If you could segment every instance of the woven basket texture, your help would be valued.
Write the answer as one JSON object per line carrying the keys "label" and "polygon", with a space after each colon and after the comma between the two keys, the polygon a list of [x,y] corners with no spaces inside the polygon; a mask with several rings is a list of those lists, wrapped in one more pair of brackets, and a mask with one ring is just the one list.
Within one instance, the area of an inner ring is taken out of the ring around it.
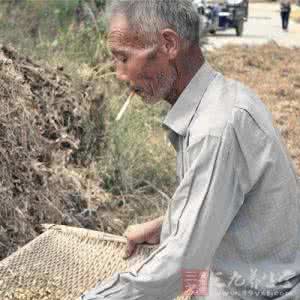
{"label": "woven basket texture", "polygon": [[[17,300],[21,299],[26,300],[70,300],[79,299],[81,294],[85,291],[94,287],[99,280],[103,280],[111,276],[116,272],[126,271],[130,268],[135,268],[157,247],[146,245],[139,246],[135,254],[130,258],[126,260],[122,258],[126,245],[126,238],[101,232],[64,226],[52,225],[46,225],[47,230],[31,242],[7,258],[0,262],[0,300],[6,300],[10,299]],[[191,299],[189,296],[181,296],[176,300]]]}

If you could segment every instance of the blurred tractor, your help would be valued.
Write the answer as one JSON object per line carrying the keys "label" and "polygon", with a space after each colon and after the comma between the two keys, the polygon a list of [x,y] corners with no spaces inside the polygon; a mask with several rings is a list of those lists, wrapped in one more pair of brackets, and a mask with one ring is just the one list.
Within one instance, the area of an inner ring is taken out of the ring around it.
{"label": "blurred tractor", "polygon": [[218,31],[223,31],[227,29],[234,28],[237,36],[242,36],[244,28],[244,24],[248,19],[248,0],[225,0],[225,2],[207,2],[204,0],[194,0],[194,5],[195,5],[200,16],[202,27],[204,32],[214,34]]}

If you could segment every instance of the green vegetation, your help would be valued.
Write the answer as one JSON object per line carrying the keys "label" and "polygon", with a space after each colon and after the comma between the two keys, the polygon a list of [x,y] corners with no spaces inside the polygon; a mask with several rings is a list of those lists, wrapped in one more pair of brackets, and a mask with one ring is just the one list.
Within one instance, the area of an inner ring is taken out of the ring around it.
{"label": "green vegetation", "polygon": [[111,118],[107,133],[110,141],[103,163],[105,167],[101,176],[105,183],[105,188],[112,192],[119,193],[123,191],[127,193],[132,193],[137,189],[145,185],[146,182],[150,182],[161,189],[168,191],[174,184],[173,170],[175,169],[173,162],[174,153],[164,140],[164,133],[161,127],[161,121],[162,109],[160,106],[154,107],[144,107],[144,104],[138,103],[139,99],[133,99],[136,104],[132,105],[129,110],[120,122],[116,123],[114,120],[116,109],[113,105],[119,106],[118,99],[114,99],[111,103]]}
{"label": "green vegetation", "polygon": [[0,21],[0,39],[2,43],[9,43],[25,54],[29,55],[34,58],[39,58],[52,63],[59,61],[66,61],[64,65],[86,63],[94,65],[102,62],[108,58],[104,43],[105,33],[104,5],[103,1],[93,0],[90,1],[78,0],[1,0]]}
{"label": "green vegetation", "polygon": [[81,138],[83,147],[76,158],[97,164],[98,174],[101,179],[103,190],[114,195],[132,194],[142,190],[150,195],[157,189],[171,195],[175,186],[175,154],[172,148],[167,144],[164,131],[161,127],[161,122],[166,111],[165,105],[161,104],[151,107],[146,106],[137,98],[133,99],[132,104],[120,122],[115,122],[115,118],[121,107],[126,100],[126,86],[121,84],[114,78],[109,52],[106,47],[105,16],[104,10],[105,4],[103,0],[0,0],[0,44],[10,44],[22,53],[36,59],[44,61],[52,67],[63,68],[79,86],[82,79],[92,81],[94,86],[104,94],[104,114],[99,118],[91,118],[84,121],[85,133]]}

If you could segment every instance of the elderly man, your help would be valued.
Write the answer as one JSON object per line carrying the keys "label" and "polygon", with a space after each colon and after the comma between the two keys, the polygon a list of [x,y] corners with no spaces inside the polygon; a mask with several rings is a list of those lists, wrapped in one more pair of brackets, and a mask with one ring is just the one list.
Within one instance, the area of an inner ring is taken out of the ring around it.
{"label": "elderly man", "polygon": [[128,239],[128,255],[132,254],[137,243],[159,243],[159,247],[136,269],[116,274],[82,296],[82,300],[111,299],[117,300],[158,299],[173,299],[183,291],[186,281],[210,270],[209,293],[205,294],[205,282],[194,283],[195,300],[205,295],[207,299],[275,299],[285,300],[300,299],[300,278],[299,183],[294,169],[277,131],[272,124],[271,114],[255,94],[238,82],[226,79],[206,62],[199,46],[199,20],[192,4],[187,0],[118,0],[113,2],[110,10],[109,45],[114,56],[118,78],[128,82],[132,89],[148,103],[154,103],[163,98],[172,106],[164,122],[169,131],[169,137],[177,152],[177,165],[178,187],[170,202],[165,216],[147,223],[133,226],[126,234]]}

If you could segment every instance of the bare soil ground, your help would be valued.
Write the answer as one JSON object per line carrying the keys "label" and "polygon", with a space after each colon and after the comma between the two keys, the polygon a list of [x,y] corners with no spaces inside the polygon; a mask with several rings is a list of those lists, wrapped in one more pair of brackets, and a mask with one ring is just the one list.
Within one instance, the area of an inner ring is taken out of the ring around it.
{"label": "bare soil ground", "polygon": [[298,173],[300,176],[300,48],[293,49],[280,47],[275,43],[272,43],[261,46],[254,47],[246,46],[228,46],[209,53],[209,59],[211,63],[228,77],[238,80],[249,86],[257,93],[272,112],[275,124],[280,130],[291,156],[294,161]]}

